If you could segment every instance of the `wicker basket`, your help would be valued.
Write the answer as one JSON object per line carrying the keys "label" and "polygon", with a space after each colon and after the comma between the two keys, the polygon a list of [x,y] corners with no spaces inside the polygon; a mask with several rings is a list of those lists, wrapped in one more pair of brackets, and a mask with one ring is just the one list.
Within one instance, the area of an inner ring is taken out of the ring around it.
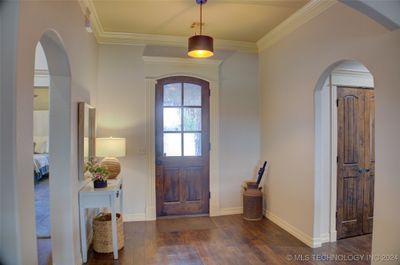
{"label": "wicker basket", "polygon": [[[111,213],[101,213],[96,217],[94,218],[93,225],[93,248],[95,252],[102,253],[109,253],[113,252],[112,230]],[[121,215],[117,213],[117,231],[118,247],[118,251],[124,247],[124,239],[123,224]]]}

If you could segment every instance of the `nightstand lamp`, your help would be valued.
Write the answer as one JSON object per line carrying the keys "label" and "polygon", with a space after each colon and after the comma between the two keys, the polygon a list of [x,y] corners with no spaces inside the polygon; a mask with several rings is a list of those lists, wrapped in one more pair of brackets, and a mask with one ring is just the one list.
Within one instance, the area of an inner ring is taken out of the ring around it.
{"label": "nightstand lamp", "polygon": [[100,164],[108,169],[110,173],[109,180],[117,177],[121,170],[120,163],[117,157],[125,157],[126,153],[126,138],[116,138],[110,137],[108,138],[96,138],[96,157],[104,157]]}

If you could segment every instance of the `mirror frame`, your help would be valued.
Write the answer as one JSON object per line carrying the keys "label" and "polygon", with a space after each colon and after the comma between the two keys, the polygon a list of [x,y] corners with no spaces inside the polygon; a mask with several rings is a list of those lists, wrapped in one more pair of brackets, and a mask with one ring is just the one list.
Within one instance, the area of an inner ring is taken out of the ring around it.
{"label": "mirror frame", "polygon": [[[86,122],[89,126],[88,130],[88,161],[93,161],[95,158],[95,151],[96,129],[96,108],[90,105],[85,102],[79,102],[78,105],[78,165],[78,170],[79,180],[86,180],[85,173],[85,164],[84,149],[85,127]],[[88,115],[85,114],[88,113]]]}

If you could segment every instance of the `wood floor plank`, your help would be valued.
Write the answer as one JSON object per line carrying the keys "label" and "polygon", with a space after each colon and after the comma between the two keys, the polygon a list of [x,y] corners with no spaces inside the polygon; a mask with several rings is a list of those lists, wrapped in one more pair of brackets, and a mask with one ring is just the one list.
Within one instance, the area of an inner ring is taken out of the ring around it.
{"label": "wood floor plank", "polygon": [[[288,264],[315,265],[328,265],[332,264],[345,265],[368,265],[369,261],[359,261],[353,262],[340,260],[340,258],[353,255],[370,255],[372,236],[368,235],[341,240],[335,243],[326,243],[320,248],[312,249],[267,219],[255,222],[244,221],[240,215],[216,217],[200,217],[180,219],[165,219],[157,221],[125,223],[125,247],[119,252],[120,260],[113,260],[113,254],[102,254],[96,253],[90,249],[88,265],[222,265],[284,265]],[[328,256],[331,260],[326,260]]]}

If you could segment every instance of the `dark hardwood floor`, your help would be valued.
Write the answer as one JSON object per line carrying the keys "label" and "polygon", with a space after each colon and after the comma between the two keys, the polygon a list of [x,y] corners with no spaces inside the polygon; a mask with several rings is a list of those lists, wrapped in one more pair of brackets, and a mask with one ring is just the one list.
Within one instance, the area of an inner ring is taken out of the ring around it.
{"label": "dark hardwood floor", "polygon": [[[133,222],[124,224],[125,234],[125,247],[119,253],[121,259],[113,261],[113,254],[101,254],[89,251],[89,265],[106,265],[110,264],[129,265],[153,265],[157,264],[180,265],[249,265],[320,264],[350,264],[365,265],[370,264],[365,257],[371,253],[372,236],[370,235],[341,240],[335,243],[326,243],[321,248],[311,249],[291,235],[267,219],[255,222],[244,221],[240,215],[217,217],[202,217],[178,219],[166,219],[148,222]],[[351,262],[347,259],[360,259],[364,254],[364,260]]]}

